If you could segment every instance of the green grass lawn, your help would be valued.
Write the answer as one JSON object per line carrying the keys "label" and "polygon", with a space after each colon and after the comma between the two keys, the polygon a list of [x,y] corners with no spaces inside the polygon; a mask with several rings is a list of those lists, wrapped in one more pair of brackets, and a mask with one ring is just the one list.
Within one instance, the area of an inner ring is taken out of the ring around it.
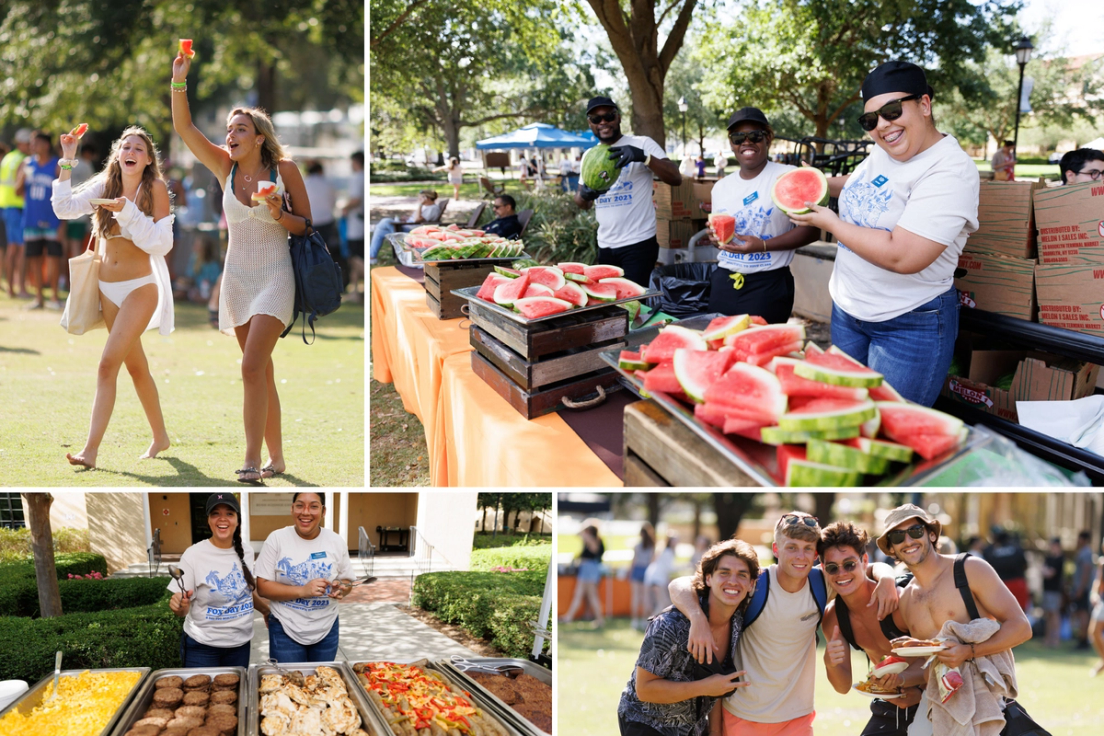
{"label": "green grass lawn", "polygon": [[[557,643],[558,731],[575,736],[607,736],[618,733],[616,713],[618,701],[632,671],[643,635],[631,629],[626,619],[609,619],[604,631],[591,631],[586,623],[558,626]],[[1032,641],[1016,649],[1017,673],[1021,702],[1034,719],[1056,736],[1078,736],[1098,733],[1100,720],[1104,717],[1104,701],[1096,699],[1102,682],[1087,676],[1095,656],[1081,652],[1063,651],[1051,652]],[[869,700],[855,693],[840,695],[830,686],[824,673],[822,644],[818,651],[815,731],[818,736],[853,736],[861,731],[869,717]],[[853,651],[852,672],[866,672],[867,663],[863,655]]]}
{"label": "green grass lawn", "polygon": [[[382,183],[372,184],[370,190],[370,196],[400,196],[415,197],[423,189],[434,189],[438,192],[438,196],[451,198],[453,193],[452,185],[445,181],[429,183]],[[466,200],[480,200],[485,193],[479,182],[480,173],[465,173],[464,183],[460,187],[461,199]],[[505,178],[499,177],[497,170],[489,177],[495,185],[504,185],[507,193],[511,193],[516,197],[522,189],[519,179],[513,176]]]}
{"label": "green grass lawn", "polygon": [[[149,428],[126,370],[120,372],[115,410],[99,453],[97,470],[76,469],[68,464],[64,454],[80,450],[85,442],[94,393],[97,366],[108,332],[99,329],[82,336],[69,335],[58,325],[59,311],[24,311],[25,301],[9,299],[5,291],[0,298],[0,477],[6,486],[92,487],[113,486],[236,486],[233,472],[243,461],[241,354],[236,340],[208,326],[206,304],[176,303],[176,330],[167,338],[152,330],[141,338],[158,388],[172,447],[154,460],[137,460],[150,442]],[[347,302],[336,312],[316,322],[317,342],[307,347],[300,338],[300,326],[278,343],[273,355],[282,408],[282,422],[287,474],[265,481],[268,487],[363,486],[365,477],[364,444],[364,307]]]}
{"label": "green grass lawn", "polygon": [[[1034,180],[1040,177],[1056,180],[1060,179],[1060,168],[1058,164],[1038,163],[1018,163],[1015,167],[1015,173],[1017,180]],[[990,160],[974,159],[979,171],[986,172],[992,171]]]}

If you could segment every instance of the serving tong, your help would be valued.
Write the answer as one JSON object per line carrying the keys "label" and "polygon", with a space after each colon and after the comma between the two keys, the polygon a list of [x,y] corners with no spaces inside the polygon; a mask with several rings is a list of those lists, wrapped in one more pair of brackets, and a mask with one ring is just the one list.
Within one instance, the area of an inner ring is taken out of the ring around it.
{"label": "serving tong", "polygon": [[270,658],[265,661],[265,664],[277,670],[282,676],[287,678],[300,687],[305,687],[305,679],[302,673],[297,670],[289,670],[280,666],[277,660],[273,658]]}
{"label": "serving tong", "polygon": [[449,662],[459,670],[463,672],[470,671],[477,671],[514,678],[524,673],[524,669],[519,666],[511,664],[495,665],[484,664],[473,662],[460,655],[451,655]]}

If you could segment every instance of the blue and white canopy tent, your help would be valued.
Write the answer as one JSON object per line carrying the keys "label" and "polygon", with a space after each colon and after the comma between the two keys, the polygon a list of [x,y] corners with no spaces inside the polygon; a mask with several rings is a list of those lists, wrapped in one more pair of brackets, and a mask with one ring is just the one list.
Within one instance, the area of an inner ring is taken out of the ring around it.
{"label": "blue and white canopy tent", "polygon": [[[476,142],[476,148],[481,151],[494,150],[529,149],[576,149],[585,150],[597,144],[597,139],[587,130],[588,135],[577,134],[562,130],[553,125],[545,123],[533,123],[511,132]],[[488,165],[484,154],[484,168]]]}

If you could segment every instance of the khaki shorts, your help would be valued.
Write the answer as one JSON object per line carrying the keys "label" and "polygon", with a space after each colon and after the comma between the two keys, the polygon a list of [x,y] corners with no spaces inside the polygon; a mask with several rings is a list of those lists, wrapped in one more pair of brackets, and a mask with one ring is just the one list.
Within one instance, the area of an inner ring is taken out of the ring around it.
{"label": "khaki shorts", "polygon": [[761,723],[744,720],[730,713],[727,709],[722,707],[724,722],[724,732],[726,736],[813,736],[813,722],[815,718],[815,711],[805,716],[788,721],[777,723]]}

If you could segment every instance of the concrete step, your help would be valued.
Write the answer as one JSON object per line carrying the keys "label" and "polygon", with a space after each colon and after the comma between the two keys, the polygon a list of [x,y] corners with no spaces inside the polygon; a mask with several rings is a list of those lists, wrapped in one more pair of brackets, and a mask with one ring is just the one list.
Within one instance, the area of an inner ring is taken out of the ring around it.
{"label": "concrete step", "polygon": [[[352,568],[356,577],[363,577],[370,569],[372,574],[379,578],[409,578],[413,574],[417,574],[419,569],[412,559],[406,556],[393,557],[387,556],[376,557],[374,561],[367,561],[363,563],[354,555],[351,560]],[[133,563],[126,568],[115,572],[110,577],[121,578],[144,577],[150,576],[151,569],[149,563]],[[168,566],[178,562],[178,558],[171,561],[163,559],[160,566],[154,571],[153,576],[169,576]],[[431,569],[434,573],[450,569],[442,565]]]}

